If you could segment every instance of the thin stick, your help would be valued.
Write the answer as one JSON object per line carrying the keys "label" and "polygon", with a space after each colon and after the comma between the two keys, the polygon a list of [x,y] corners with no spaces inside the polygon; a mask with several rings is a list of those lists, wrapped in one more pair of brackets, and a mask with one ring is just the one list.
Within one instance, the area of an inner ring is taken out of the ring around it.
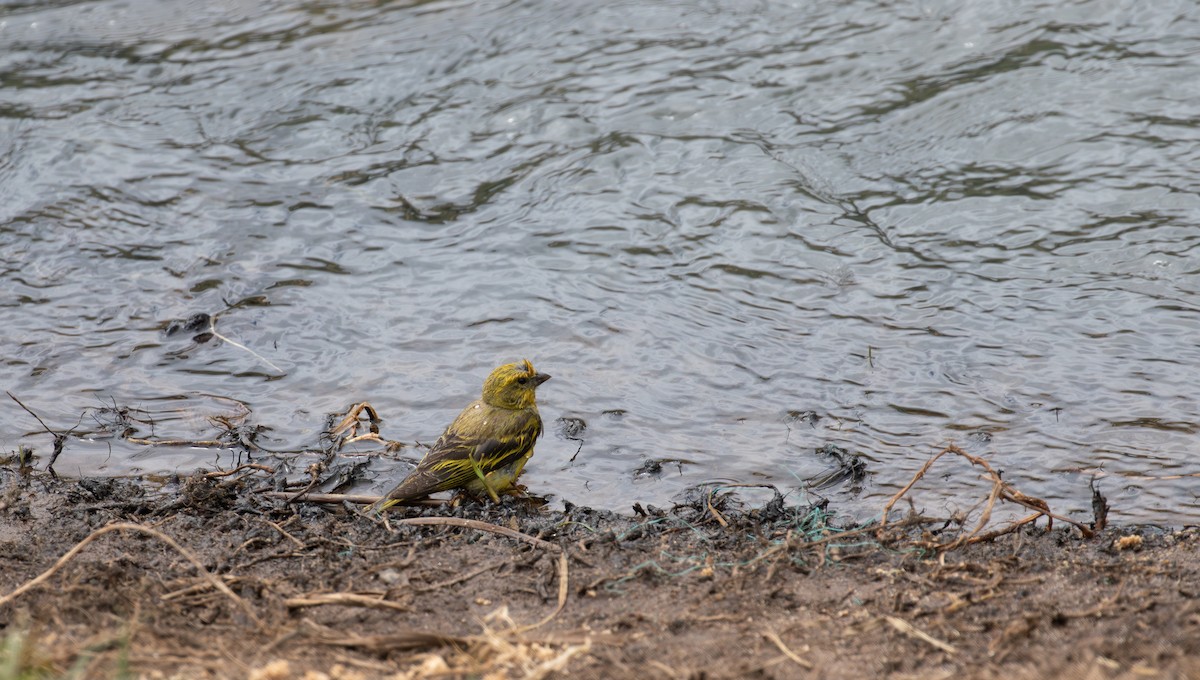
{"label": "thin stick", "polygon": [[568,595],[568,565],[567,552],[564,550],[559,553],[559,568],[558,572],[559,580],[559,589],[557,605],[555,609],[540,621],[536,623],[515,630],[518,634],[527,632],[540,627],[548,623],[556,617],[564,609]]}
{"label": "thin stick", "polygon": [[[166,593],[160,596],[160,600],[168,601],[182,597],[193,595],[204,591],[212,587],[211,582],[206,582],[196,583],[178,590]],[[227,581],[227,585],[232,585],[242,580],[238,576],[227,576],[222,579]]]}
{"label": "thin stick", "polygon": [[711,492],[705,496],[707,508],[713,516],[723,528],[728,528],[728,523],[720,513],[716,510],[711,501],[713,493]]}
{"label": "thin stick", "polygon": [[945,642],[937,639],[918,629],[906,621],[897,617],[891,616],[885,616],[884,619],[897,630],[905,634],[925,642],[949,654],[957,654],[956,648]]}
{"label": "thin stick", "polygon": [[230,470],[224,471],[219,470],[206,473],[203,476],[208,479],[230,476],[245,469],[252,469],[261,471],[270,474],[274,474],[275,470],[269,466],[253,463],[247,463]]}
{"label": "thin stick", "polygon": [[273,369],[281,374],[287,375],[285,371],[251,349],[221,334],[215,330],[215,321],[210,320],[210,332],[216,337],[243,350],[248,352]]}
{"label": "thin stick", "polygon": [[190,440],[182,439],[160,440],[132,437],[128,437],[124,440],[134,444],[149,446],[191,446],[201,448],[231,448],[232,444],[215,440]]}
{"label": "thin stick", "polygon": [[41,574],[0,599],[0,608],[48,580],[86,547],[90,543],[105,534],[117,531],[129,531],[145,534],[158,539],[174,549],[194,566],[205,579],[243,609],[252,622],[261,627],[262,623],[248,604],[231,590],[223,581],[209,572],[192,552],[182,546],[170,537],[154,529],[131,523],[114,523],[96,530],[79,542],[52,566]]}
{"label": "thin stick", "polygon": [[286,500],[289,504],[293,503],[300,498],[304,496],[317,486],[320,480],[319,469],[315,466],[310,466],[309,469],[311,476],[310,480],[306,487],[297,492],[293,493],[291,497]]}
{"label": "thin stick", "polygon": [[409,607],[400,603],[390,601],[377,597],[352,593],[319,593],[310,595],[286,599],[283,603],[289,608],[296,608],[326,605],[340,605],[390,609],[400,611],[410,611]]}
{"label": "thin stick", "polygon": [[318,624],[310,619],[304,619],[303,624],[311,630],[318,642],[328,645],[363,649],[378,652],[413,650],[431,646],[455,645],[461,647],[480,641],[478,637],[456,636],[436,632],[410,629],[391,634],[363,636],[351,633],[340,636],[331,628]]}
{"label": "thin stick", "polygon": [[[326,504],[340,504],[347,502],[363,505],[370,505],[381,500],[382,496],[320,493],[311,493],[303,494],[296,498],[297,494],[293,492],[264,491],[263,496],[285,500],[290,502],[303,501]],[[414,506],[422,506],[437,507],[445,505],[446,501],[434,499],[423,499],[405,502],[401,505]]]}
{"label": "thin stick", "polygon": [[573,657],[589,653],[591,649],[591,643],[589,639],[580,645],[569,647],[556,657],[545,662],[540,665],[525,676],[526,680],[542,680],[552,674],[563,672]]}
{"label": "thin stick", "polygon": [[558,553],[564,552],[563,548],[553,543],[523,533],[509,528],[476,520],[450,517],[414,517],[395,520],[394,524],[412,525],[455,526],[493,533],[520,540],[545,549]]}
{"label": "thin stick", "polygon": [[53,449],[46,466],[46,470],[57,480],[58,478],[57,474],[54,470],[54,465],[57,459],[61,454],[65,445],[66,439],[74,430],[78,423],[69,430],[61,433],[57,433],[50,429],[40,417],[11,393],[6,390],[6,394],[14,401],[37,420],[47,432],[53,436]]}
{"label": "thin stick", "polygon": [[22,408],[36,419],[48,433],[57,436],[57,433],[50,429],[40,417],[10,392],[6,390],[6,394]]}
{"label": "thin stick", "polygon": [[541,627],[555,618],[565,606],[569,594],[568,564],[568,552],[560,546],[506,527],[470,519],[446,517],[418,517],[397,520],[396,524],[413,525],[456,526],[494,533],[526,542],[558,554],[559,558],[559,589],[557,607],[539,622],[517,629],[521,633]]}
{"label": "thin stick", "polygon": [[263,521],[275,529],[286,538],[291,541],[301,549],[307,549],[307,545],[285,530],[277,523],[263,518],[259,518]]}
{"label": "thin stick", "polygon": [[369,422],[370,433],[375,434],[379,433],[378,423],[380,419],[373,406],[366,402],[361,402],[352,406],[337,426],[333,427],[328,433],[330,437],[335,437],[350,429],[357,431],[358,417],[363,410],[367,411]]}
{"label": "thin stick", "polygon": [[342,445],[356,443],[360,441],[376,441],[385,444],[389,443],[384,439],[378,433],[370,432],[365,434],[355,436],[348,438],[342,442]]}
{"label": "thin stick", "polygon": [[968,534],[965,537],[961,536],[950,544],[953,545],[968,542],[979,534],[989,522],[997,499],[1000,498],[1004,488],[1004,484],[999,477],[990,468],[987,468],[993,479],[993,487],[989,494],[985,507],[975,528]]}
{"label": "thin stick", "polygon": [[1000,536],[1014,532],[1022,526],[1034,522],[1044,515],[1039,512],[1013,522],[1004,528],[977,535],[973,535],[965,540],[965,544],[972,544],[994,540]]}
{"label": "thin stick", "polygon": [[500,567],[505,562],[493,562],[489,564],[453,578],[425,586],[415,589],[415,592],[428,592],[460,583],[468,580],[488,571]]}
{"label": "thin stick", "polygon": [[1102,601],[1090,609],[1082,611],[1063,612],[1062,615],[1069,618],[1084,618],[1102,615],[1104,610],[1114,606],[1123,593],[1126,584],[1126,580],[1122,579],[1117,588],[1115,593]]}
{"label": "thin stick", "polygon": [[1010,501],[1019,504],[1047,517],[1071,524],[1080,529],[1086,539],[1093,536],[1094,532],[1084,524],[1066,517],[1058,515],[1036,505],[1025,501],[1020,498],[1009,496],[1006,489],[1005,499]]}
{"label": "thin stick", "polygon": [[920,480],[937,460],[944,455],[949,452],[949,447],[941,451],[927,461],[917,473],[913,477],[908,484],[893,496],[885,506],[878,529],[882,529],[887,524],[889,512],[895,504],[902,497]]}
{"label": "thin stick", "polygon": [[771,642],[786,656],[794,662],[807,670],[811,670],[814,668],[813,664],[799,656],[789,649],[777,633],[768,628],[763,633],[764,637]]}

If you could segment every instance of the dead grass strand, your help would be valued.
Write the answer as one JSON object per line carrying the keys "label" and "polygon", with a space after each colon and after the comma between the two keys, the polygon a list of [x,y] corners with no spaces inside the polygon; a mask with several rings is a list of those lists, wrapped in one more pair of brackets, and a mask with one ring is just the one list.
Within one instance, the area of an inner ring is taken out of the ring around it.
{"label": "dead grass strand", "polygon": [[83,539],[56,561],[54,565],[5,596],[0,598],[0,608],[47,581],[95,540],[106,534],[121,531],[126,531],[148,535],[165,543],[190,562],[205,579],[242,609],[250,620],[261,628],[262,622],[248,603],[237,595],[219,578],[208,571],[193,553],[162,532],[140,525],[124,522],[111,524],[96,530]]}
{"label": "dead grass strand", "polygon": [[940,650],[952,655],[957,654],[957,649],[951,645],[928,634],[918,629],[910,623],[900,618],[893,616],[885,616],[883,619],[898,631],[916,639],[920,640]]}
{"label": "dead grass strand", "polygon": [[561,546],[506,527],[476,520],[452,517],[416,517],[391,520],[392,523],[402,525],[453,526],[494,533],[525,542],[538,547],[557,553],[565,552]]}
{"label": "dead grass strand", "polygon": [[399,603],[383,599],[382,595],[367,595],[358,593],[338,592],[336,593],[316,593],[287,599],[283,602],[289,608],[299,608],[328,605],[337,605],[387,609],[399,611],[409,611],[410,607]]}
{"label": "dead grass strand", "polygon": [[763,632],[763,636],[774,645],[786,656],[796,664],[808,670],[813,670],[813,664],[802,658],[790,649],[776,632],[768,628]]}

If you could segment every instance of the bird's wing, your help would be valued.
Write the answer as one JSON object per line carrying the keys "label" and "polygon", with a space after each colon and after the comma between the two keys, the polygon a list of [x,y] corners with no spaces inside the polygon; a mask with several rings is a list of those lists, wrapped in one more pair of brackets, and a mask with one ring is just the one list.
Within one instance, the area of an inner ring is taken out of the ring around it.
{"label": "bird's wing", "polygon": [[471,455],[472,459],[481,463],[481,467],[485,473],[502,468],[521,458],[531,450],[542,430],[539,418],[527,431],[504,439],[488,438],[475,447]]}
{"label": "bird's wing", "polygon": [[441,436],[421,461],[415,470],[386,496],[391,499],[406,500],[418,498],[437,492],[460,487],[476,477],[470,456],[474,448],[467,441],[453,433],[447,432]]}

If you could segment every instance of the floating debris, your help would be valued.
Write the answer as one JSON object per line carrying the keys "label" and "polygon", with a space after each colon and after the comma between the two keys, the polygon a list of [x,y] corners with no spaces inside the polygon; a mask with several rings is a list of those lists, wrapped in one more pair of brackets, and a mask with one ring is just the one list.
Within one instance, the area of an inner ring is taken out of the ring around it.
{"label": "floating debris", "polygon": [[861,490],[861,485],[866,473],[866,464],[861,456],[849,453],[844,449],[832,444],[827,444],[815,450],[816,455],[830,458],[835,464],[834,468],[808,480],[807,486],[812,489],[826,489],[840,484],[849,480],[852,493]]}

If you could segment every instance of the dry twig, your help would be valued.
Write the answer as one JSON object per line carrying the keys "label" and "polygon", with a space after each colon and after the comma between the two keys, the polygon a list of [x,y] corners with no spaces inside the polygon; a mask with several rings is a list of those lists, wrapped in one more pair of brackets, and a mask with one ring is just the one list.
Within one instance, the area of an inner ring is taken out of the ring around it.
{"label": "dry twig", "polygon": [[[347,502],[358,505],[370,505],[380,500],[380,496],[348,494],[324,493],[305,493],[270,491],[262,491],[263,496],[294,502],[301,501],[326,504],[341,504]],[[445,505],[447,501],[434,499],[419,499],[404,503],[402,505],[435,507]]]}
{"label": "dry twig", "polygon": [[897,617],[891,616],[884,616],[884,620],[888,622],[893,628],[905,634],[927,643],[934,647],[943,651],[949,654],[957,654],[956,648],[945,642],[937,639],[918,629],[906,621]]}
{"label": "dry twig", "polygon": [[48,580],[76,556],[89,544],[103,535],[117,531],[129,531],[148,535],[165,543],[190,562],[201,574],[204,578],[236,604],[241,607],[251,621],[261,627],[262,623],[249,605],[237,595],[220,579],[207,570],[195,555],[168,536],[154,529],[131,523],[114,523],[96,530],[83,539],[56,561],[53,566],[0,599],[0,608]]}
{"label": "dry twig", "polygon": [[814,668],[813,664],[799,656],[789,648],[786,645],[776,632],[768,628],[763,633],[764,637],[771,642],[786,656],[794,662],[807,670],[811,670]]}
{"label": "dry twig", "polygon": [[713,493],[710,491],[705,497],[707,508],[712,515],[723,528],[728,528],[728,523],[718,510],[713,506],[712,501]]}
{"label": "dry twig", "polygon": [[423,648],[447,645],[464,646],[473,642],[478,642],[480,638],[469,636],[458,636],[429,631],[407,630],[385,635],[364,636],[337,632],[327,627],[321,626],[310,619],[305,619],[304,624],[315,631],[317,639],[324,644],[358,649],[379,654],[384,654],[395,651],[409,651]]}
{"label": "dry twig", "polygon": [[356,606],[372,608],[390,609],[400,611],[410,611],[409,607],[399,603],[383,599],[382,596],[342,592],[335,593],[317,593],[286,599],[284,604],[289,608],[297,608],[327,605],[335,605]]}
{"label": "dry twig", "polygon": [[[275,474],[275,469],[265,465],[254,463],[246,463],[230,470],[219,470],[206,473],[202,476],[207,479],[212,479],[230,476],[246,469],[258,470],[270,474]],[[157,444],[161,444],[164,442],[152,442]]]}
{"label": "dry twig", "polygon": [[470,519],[447,517],[418,517],[395,520],[396,524],[413,525],[456,526],[494,533],[526,542],[557,554],[559,558],[558,574],[559,578],[559,589],[557,605],[555,609],[539,622],[519,628],[516,632],[526,632],[542,626],[554,619],[565,606],[569,592],[567,551],[560,546],[506,527]]}
{"label": "dry twig", "polygon": [[415,589],[415,592],[429,592],[460,583],[468,580],[488,571],[496,569],[504,564],[504,561],[490,563],[466,573],[447,580],[425,586]]}
{"label": "dry twig", "polygon": [[559,545],[528,535],[510,528],[476,520],[452,517],[415,517],[392,520],[394,524],[410,525],[454,526],[493,533],[520,540],[557,553],[566,552]]}
{"label": "dry twig", "polygon": [[[895,494],[885,506],[877,529],[881,531],[888,525],[888,517],[894,505],[922,479],[935,462],[947,454],[954,454],[964,458],[972,464],[983,468],[991,479],[993,484],[980,520],[970,533],[947,543],[932,546],[940,550],[954,549],[962,545],[988,540],[1013,531],[1018,527],[1045,515],[1051,523],[1055,518],[1077,527],[1086,539],[1095,535],[1089,527],[1077,521],[1052,513],[1044,500],[1025,495],[1003,480],[1000,475],[982,457],[974,456],[952,444],[945,447],[926,462],[905,487]],[[1035,514],[1009,525],[1003,529],[983,534],[979,533],[989,524],[996,500],[1004,500],[1034,510]]]}
{"label": "dry twig", "polygon": [[264,518],[259,518],[264,522],[269,525],[301,549],[307,549],[307,545],[285,530],[278,523]]}
{"label": "dry twig", "polygon": [[216,440],[203,440],[171,439],[161,440],[133,437],[126,437],[125,440],[130,443],[147,446],[174,446],[204,448],[233,448],[233,444]]}

